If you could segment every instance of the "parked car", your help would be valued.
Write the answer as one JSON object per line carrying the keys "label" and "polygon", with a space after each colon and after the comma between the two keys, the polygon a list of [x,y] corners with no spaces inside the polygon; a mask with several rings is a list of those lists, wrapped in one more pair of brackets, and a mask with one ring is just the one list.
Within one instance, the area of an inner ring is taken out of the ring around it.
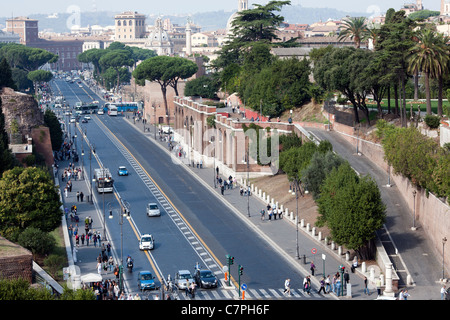
{"label": "parked car", "polygon": [[145,234],[143,235],[142,235],[140,240],[139,243],[139,249],[142,250],[152,250],[154,247],[154,239],[152,235],[150,234]]}
{"label": "parked car", "polygon": [[139,290],[147,290],[145,289],[155,290],[157,289],[156,286],[154,279],[154,277],[150,271],[146,270],[142,271],[141,270],[138,274],[138,286]]}
{"label": "parked car", "polygon": [[148,203],[147,206],[146,212],[148,217],[153,216],[159,216],[161,215],[160,210],[157,205],[156,203]]}
{"label": "parked car", "polygon": [[218,284],[218,280],[216,276],[209,270],[204,269],[206,270],[197,269],[194,275],[194,279],[197,285],[201,288],[217,288]]}
{"label": "parked car", "polygon": [[121,176],[126,176],[128,175],[128,171],[126,167],[124,166],[119,166],[118,171],[118,175]]}
{"label": "parked car", "polygon": [[178,289],[186,289],[188,285],[192,283],[193,282],[195,282],[191,274],[188,270],[180,270],[176,273],[175,278],[175,285],[176,285]]}

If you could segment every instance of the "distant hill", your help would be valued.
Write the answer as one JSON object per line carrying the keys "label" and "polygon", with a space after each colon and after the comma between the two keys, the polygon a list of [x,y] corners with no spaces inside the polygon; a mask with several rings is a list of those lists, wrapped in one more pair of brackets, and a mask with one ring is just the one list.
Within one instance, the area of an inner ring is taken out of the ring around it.
{"label": "distant hill", "polygon": [[[325,21],[329,19],[341,19],[346,16],[369,16],[369,13],[346,12],[335,9],[327,8],[307,8],[300,5],[291,5],[283,8],[281,14],[287,23],[310,24],[320,21]],[[227,12],[223,11],[201,12],[189,15],[162,15],[163,18],[169,18],[173,24],[185,25],[188,17],[196,24],[202,27],[202,31],[210,31],[225,28],[228,20],[233,12]],[[55,15],[33,14],[28,17],[39,20],[39,30],[44,31],[44,30],[58,32],[62,33],[70,31],[69,26],[77,23],[72,14],[68,13],[59,13]],[[114,16],[121,12],[105,11],[100,12],[81,12],[79,22],[82,27],[89,25],[98,25],[103,26],[114,25]],[[157,16],[156,14],[141,12],[147,15],[147,24],[152,25]],[[0,28],[4,28],[6,23],[5,21],[11,17],[0,17]]]}

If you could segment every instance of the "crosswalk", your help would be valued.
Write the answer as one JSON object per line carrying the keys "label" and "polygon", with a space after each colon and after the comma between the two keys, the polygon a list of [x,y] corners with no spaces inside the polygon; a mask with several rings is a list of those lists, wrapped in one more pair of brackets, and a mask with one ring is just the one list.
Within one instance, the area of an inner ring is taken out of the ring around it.
{"label": "crosswalk", "polygon": [[[289,296],[284,293],[284,288],[270,289],[264,289],[247,289],[244,298],[246,300],[269,300],[302,299],[310,299],[314,300],[321,299],[330,299],[330,294],[323,295],[316,292],[312,292],[308,294],[301,289],[291,289],[291,295]],[[242,290],[241,292],[241,297],[236,290],[232,290],[217,288],[219,289],[204,289],[196,290],[195,298],[192,298],[189,294],[187,297],[184,291],[175,292],[170,296],[177,300],[237,300],[242,298]]]}

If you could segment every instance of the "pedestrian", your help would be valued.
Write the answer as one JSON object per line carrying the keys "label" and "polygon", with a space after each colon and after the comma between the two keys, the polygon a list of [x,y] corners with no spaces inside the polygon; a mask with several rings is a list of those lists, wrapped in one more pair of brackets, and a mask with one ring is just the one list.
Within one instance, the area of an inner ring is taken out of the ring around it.
{"label": "pedestrian", "polygon": [[306,292],[307,280],[307,276],[305,276],[303,280],[303,284],[302,282],[303,288],[303,292]]}
{"label": "pedestrian", "polygon": [[73,234],[73,229],[72,224],[68,227],[69,235],[71,238]]}
{"label": "pedestrian", "polygon": [[85,240],[86,238],[86,245],[89,246],[89,243],[90,237],[89,233],[86,233]]}
{"label": "pedestrian", "polygon": [[447,286],[443,285],[440,292],[441,294],[441,300],[445,300],[446,298],[447,293],[446,288],[446,287]]}
{"label": "pedestrian", "polygon": [[109,242],[108,241],[106,248],[107,248],[107,252],[108,256],[111,256],[111,246]]}
{"label": "pedestrian", "polygon": [[268,211],[268,220],[270,221],[272,217],[272,211],[271,207]]}
{"label": "pedestrian", "polygon": [[98,262],[97,265],[97,271],[100,276],[102,273],[102,266],[101,262]]}
{"label": "pedestrian", "polygon": [[324,294],[328,293],[325,290],[325,280],[322,276],[322,279],[320,281],[320,288],[318,292],[319,295],[323,290]]}
{"label": "pedestrian", "polygon": [[336,287],[336,292],[337,296],[340,296],[341,292],[340,293],[341,289],[340,291],[341,285],[341,280],[339,275],[337,275],[336,280],[335,289]]}
{"label": "pedestrian", "polygon": [[77,199],[77,203],[80,199],[80,194],[78,190],[76,195]]}
{"label": "pedestrian", "polygon": [[282,212],[283,214],[281,207],[280,209],[279,207],[278,212],[279,219],[282,219]]}
{"label": "pedestrian", "polygon": [[78,233],[75,237],[76,243],[77,248],[79,245],[79,236]]}
{"label": "pedestrian", "polygon": [[96,248],[97,242],[97,236],[94,232],[93,239],[94,245]]}
{"label": "pedestrian", "polygon": [[109,256],[109,261],[108,259],[109,267],[109,268],[111,272],[114,266],[114,261],[112,256]]}
{"label": "pedestrian", "polygon": [[274,219],[275,220],[276,220],[277,212],[277,208],[275,207],[272,211]]}
{"label": "pedestrian", "polygon": [[381,294],[381,281],[379,277],[376,281],[377,295],[380,296]]}
{"label": "pedestrian", "polygon": [[285,282],[285,289],[283,293],[286,293],[284,294],[288,293],[289,297],[291,295],[290,288],[290,279],[286,279]]}
{"label": "pedestrian", "polygon": [[404,300],[403,294],[403,290],[404,289],[400,290],[398,297],[398,300]]}
{"label": "pedestrian", "polygon": [[101,242],[101,236],[100,232],[98,232],[97,236],[97,240],[100,248]]}
{"label": "pedestrian", "polygon": [[64,192],[66,199],[68,196],[68,189],[69,188],[65,187]]}
{"label": "pedestrian", "polygon": [[331,286],[331,281],[330,276],[329,274],[325,280],[325,290],[328,294],[330,292]]}
{"label": "pedestrian", "polygon": [[408,292],[409,291],[405,289],[403,293],[403,300],[407,300],[410,295]]}
{"label": "pedestrian", "polygon": [[240,196],[244,196],[243,195],[244,190],[242,186],[240,188]]}
{"label": "pedestrian", "polygon": [[84,195],[83,192],[80,192],[80,201],[83,202]]}
{"label": "pedestrian", "polygon": [[332,292],[335,293],[336,293],[336,284],[337,278],[336,274],[334,274],[331,282]]}
{"label": "pedestrian", "polygon": [[260,212],[261,216],[261,220],[264,221],[265,217],[265,211],[263,208]]}
{"label": "pedestrian", "polygon": [[81,236],[81,243],[83,247],[84,245],[85,236],[83,233]]}
{"label": "pedestrian", "polygon": [[92,220],[91,216],[89,216],[88,219],[89,228],[92,228],[93,218]]}
{"label": "pedestrian", "polygon": [[221,190],[221,194],[224,195],[224,185],[222,185],[220,186]]}
{"label": "pedestrian", "polygon": [[346,270],[344,274],[344,281],[345,285],[349,284],[350,277],[349,276],[348,270]]}
{"label": "pedestrian", "polygon": [[368,282],[368,281],[367,277],[364,277],[364,294],[365,294],[369,295]]}
{"label": "pedestrian", "polygon": [[315,266],[313,262],[311,262],[310,267],[311,275],[314,276],[314,272],[316,267]]}
{"label": "pedestrian", "polygon": [[310,276],[307,277],[306,286],[306,291],[308,295],[312,294],[310,293],[311,289],[311,280]]}

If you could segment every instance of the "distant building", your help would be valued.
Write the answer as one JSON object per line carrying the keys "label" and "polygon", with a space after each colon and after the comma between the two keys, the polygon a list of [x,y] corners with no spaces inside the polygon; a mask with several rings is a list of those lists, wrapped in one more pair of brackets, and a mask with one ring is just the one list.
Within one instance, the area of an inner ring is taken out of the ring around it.
{"label": "distant building", "polygon": [[440,13],[441,16],[450,16],[450,0],[441,0],[441,4]]}
{"label": "distant building", "polygon": [[146,29],[145,21],[147,17],[143,14],[140,14],[136,12],[127,11],[122,13],[115,16],[115,40],[120,42],[124,40],[125,41],[132,39],[140,39],[145,37]]}
{"label": "distant building", "polygon": [[410,14],[415,12],[424,10],[423,3],[422,5],[422,0],[416,0],[416,3],[410,3],[404,4],[400,10],[405,11],[405,12],[407,16]]}
{"label": "distant building", "polygon": [[26,45],[29,43],[36,42],[38,41],[38,20],[27,18],[29,17],[15,17],[17,18],[7,19],[6,22],[6,26],[7,32],[18,34],[20,38],[20,43]]}
{"label": "distant building", "polygon": [[5,32],[0,30],[0,43],[15,43],[20,44],[21,39],[19,35],[19,34],[9,32]]}
{"label": "distant building", "polygon": [[172,55],[174,52],[173,44],[166,30],[164,30],[162,20],[158,17],[155,22],[155,25],[153,29],[147,39],[144,46],[147,49],[153,50],[159,55]]}

